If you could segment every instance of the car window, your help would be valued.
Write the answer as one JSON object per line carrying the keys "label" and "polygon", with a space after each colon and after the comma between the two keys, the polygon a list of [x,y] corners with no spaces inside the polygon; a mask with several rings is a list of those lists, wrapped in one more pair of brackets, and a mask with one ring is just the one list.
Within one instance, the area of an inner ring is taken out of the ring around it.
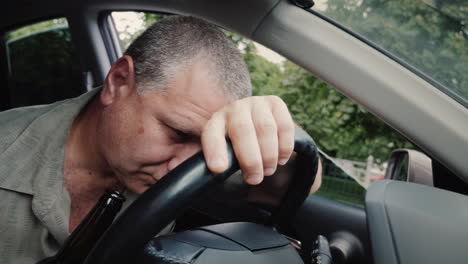
{"label": "car window", "polygon": [[[323,177],[322,186],[316,194],[353,205],[364,206],[365,190],[373,181],[383,179],[385,172],[386,162],[392,150],[398,148],[413,148],[412,144],[388,126],[357,104],[344,96],[331,86],[311,74],[273,51],[261,45],[234,33],[224,32],[235,42],[243,54],[246,63],[250,72],[254,95],[264,95],[271,94],[280,96],[287,104],[296,123],[306,130],[313,137],[320,149],[323,168]],[[113,12],[112,16],[124,49],[133,39],[147,27],[161,19],[162,15],[147,14],[139,12]]]}
{"label": "car window", "polygon": [[126,12],[112,12],[111,15],[113,19],[119,38],[122,50],[125,50],[136,37],[140,34],[147,28],[164,17],[164,15],[142,12],[137,12],[130,11]]}
{"label": "car window", "polygon": [[6,34],[6,47],[8,63],[8,75],[9,107],[17,107],[31,105],[51,103],[62,99],[74,97],[84,92],[84,87],[81,82],[81,76],[78,58],[72,42],[67,20],[64,18],[58,18],[25,26],[11,31]]}
{"label": "car window", "polygon": [[468,2],[464,0],[441,1],[423,0],[317,0],[311,12],[316,12],[340,26],[349,32],[369,43],[402,64],[415,72],[435,86],[468,108],[468,30],[467,26],[468,20]]}

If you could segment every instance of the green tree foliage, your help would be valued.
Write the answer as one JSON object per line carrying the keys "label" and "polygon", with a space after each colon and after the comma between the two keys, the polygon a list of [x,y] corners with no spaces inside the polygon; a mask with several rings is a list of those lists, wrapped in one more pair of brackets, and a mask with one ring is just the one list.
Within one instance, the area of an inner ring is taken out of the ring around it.
{"label": "green tree foliage", "polygon": [[63,18],[55,18],[57,19],[53,19],[25,26],[9,32],[6,34],[6,38],[8,42],[14,40],[31,35],[31,34],[38,33],[42,31],[54,29],[55,28],[68,27],[67,19]]}
{"label": "green tree foliage", "polygon": [[164,15],[152,13],[144,13],[144,18],[145,28],[149,27],[150,26],[155,23],[164,18]]}
{"label": "green tree foliage", "polygon": [[375,157],[378,162],[384,162],[393,148],[413,147],[408,141],[363,108],[341,94],[335,89],[298,66],[288,61],[281,65],[277,65],[268,61],[263,57],[253,54],[244,54],[245,58],[250,71],[255,95],[272,94],[280,96],[287,104],[295,121],[312,135],[321,149],[330,155],[341,158],[365,161],[370,154]]}
{"label": "green tree foliage", "polygon": [[366,161],[369,155],[373,155],[378,163],[386,161],[391,151],[397,148],[413,148],[414,146],[398,133],[357,104],[341,94],[337,90],[291,62],[286,61],[279,65],[271,62],[265,58],[258,55],[253,42],[234,33],[226,32],[229,37],[235,42],[244,54],[244,58],[250,72],[254,95],[261,95],[272,94],[280,96],[287,104],[295,121],[309,133],[313,136],[320,148],[331,156],[347,159],[362,161]]}
{"label": "green tree foliage", "polygon": [[122,48],[125,49],[145,30],[153,24],[162,19],[164,15],[152,13],[136,12],[122,12],[125,13],[129,13],[133,15],[128,18],[123,17],[116,19],[114,16],[114,23],[119,25],[120,30],[118,30],[119,36],[121,43]]}
{"label": "green tree foliage", "polygon": [[[65,18],[57,18],[25,26],[9,32],[6,34],[7,44],[9,73],[8,80],[8,87],[10,91],[10,104],[15,107],[38,104],[50,103],[67,98],[78,96],[83,91],[82,86],[81,71],[79,67],[77,55],[71,39],[71,35]],[[67,89],[63,89],[66,85]]]}
{"label": "green tree foliage", "polygon": [[468,45],[467,40],[468,0],[452,0],[448,1],[434,0],[328,0],[323,13],[382,47],[407,63],[414,65],[425,73],[468,100]]}
{"label": "green tree foliage", "polygon": [[8,42],[9,62],[9,84],[12,105],[16,107],[37,104],[50,103],[67,98],[78,96],[83,92],[81,80],[81,73],[78,62],[78,58],[71,40],[71,35],[68,28],[63,27],[59,28],[55,28],[48,30],[43,30],[29,35],[23,36],[12,41]]}
{"label": "green tree foliage", "polygon": [[390,127],[375,117],[365,109],[341,94],[337,90],[290,61],[286,61],[279,65],[271,62],[265,58],[258,55],[253,42],[234,33],[227,32],[228,36],[235,42],[244,54],[244,58],[250,72],[254,95],[261,95],[272,94],[280,96],[287,104],[295,121],[309,133],[313,136],[320,148],[330,155],[335,157],[360,161],[366,161],[370,155],[374,156],[376,161],[380,163],[386,161],[391,151],[397,148],[415,148],[412,144]]}

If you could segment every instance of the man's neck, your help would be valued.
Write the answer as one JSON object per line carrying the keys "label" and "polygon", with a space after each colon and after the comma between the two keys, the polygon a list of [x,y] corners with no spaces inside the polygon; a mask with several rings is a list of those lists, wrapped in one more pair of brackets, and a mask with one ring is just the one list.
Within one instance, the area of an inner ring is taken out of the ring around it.
{"label": "man's neck", "polygon": [[123,191],[123,187],[112,172],[103,156],[102,156],[97,143],[96,130],[98,120],[101,109],[98,100],[99,95],[96,95],[83,109],[74,121],[68,136],[65,148],[64,175],[66,187],[70,195],[71,203],[71,208],[69,232],[73,231],[94,205],[106,189],[111,189]]}

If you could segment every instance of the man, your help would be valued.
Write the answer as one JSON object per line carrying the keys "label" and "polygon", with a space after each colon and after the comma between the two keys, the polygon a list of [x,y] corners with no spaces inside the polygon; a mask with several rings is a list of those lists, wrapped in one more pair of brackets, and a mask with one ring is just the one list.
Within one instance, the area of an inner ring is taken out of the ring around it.
{"label": "man", "polygon": [[224,34],[208,23],[189,17],[171,17],[160,22],[143,33],[112,66],[102,87],[79,97],[50,105],[15,109],[0,114],[0,162],[0,233],[0,256],[2,263],[33,263],[54,253],[94,205],[104,190],[109,188],[139,195],[186,159],[198,151],[203,150],[209,169],[214,172],[222,172],[227,166],[225,135],[230,138],[246,182],[253,185],[260,183],[264,176],[273,175],[278,165],[284,165],[292,155],[294,142],[294,125],[286,106],[277,96],[251,97],[251,86],[248,71],[240,53]]}

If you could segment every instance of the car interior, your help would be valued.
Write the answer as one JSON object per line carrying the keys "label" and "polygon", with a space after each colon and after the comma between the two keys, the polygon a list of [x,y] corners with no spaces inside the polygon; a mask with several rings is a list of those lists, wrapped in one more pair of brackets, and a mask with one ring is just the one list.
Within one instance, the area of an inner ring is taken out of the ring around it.
{"label": "car interior", "polygon": [[[317,260],[315,252],[322,246],[326,248],[324,257],[337,263],[466,263],[468,259],[466,243],[468,236],[468,165],[466,161],[468,145],[468,101],[417,69],[399,60],[339,23],[310,8],[313,2],[296,0],[221,1],[207,0],[140,0],[126,1],[122,0],[42,1],[19,0],[6,3],[0,11],[0,32],[3,40],[0,45],[0,78],[4,84],[0,98],[0,111],[16,107],[50,103],[76,96],[101,85],[111,65],[123,53],[111,14],[115,11],[139,11],[169,15],[175,14],[196,16],[268,47],[333,86],[340,92],[364,107],[420,148],[418,153],[402,150],[395,151],[390,158],[385,180],[376,181],[367,189],[364,208],[316,195],[307,196],[301,188],[307,185],[291,183],[280,204],[254,204],[233,199],[228,189],[239,188],[231,177],[222,188],[213,188],[208,192],[194,192],[179,199],[164,195],[163,186],[178,187],[180,192],[191,185],[177,185],[176,176],[195,175],[193,184],[202,188],[200,176],[206,174],[200,161],[187,160],[184,169],[175,172],[174,180],[143,195],[144,199],[111,227],[113,231],[94,250],[86,263],[116,262],[125,264],[125,248],[131,248],[130,243],[147,236],[152,236],[169,221],[177,217],[176,237],[171,240],[151,240],[146,249],[165,247],[184,257],[193,256],[198,249],[184,248],[172,241],[184,241],[215,248],[211,243],[224,245],[223,254],[213,251],[213,257],[195,263],[282,263],[330,263],[327,259]],[[60,17],[66,18],[68,27],[61,27],[39,34],[37,38],[19,38],[9,42],[5,36],[25,25]],[[231,222],[251,222],[275,228],[274,234],[251,225],[228,226],[221,232],[216,225]],[[315,149],[313,140],[302,134],[296,137],[296,150],[301,157],[301,147]],[[298,165],[296,172],[310,175],[316,168],[316,163]],[[235,251],[239,243],[257,258],[240,254],[222,255],[228,251]],[[142,213],[140,230],[132,230],[128,222]],[[140,258],[142,263],[174,263],[157,261],[147,255]],[[286,245],[294,245],[300,258],[292,257]],[[29,49],[31,42],[42,47],[42,53]],[[193,230],[198,236],[189,238],[185,230]],[[57,46],[39,43],[53,39]],[[176,208],[184,208],[184,212],[175,214]],[[64,59],[71,67],[62,67]],[[220,235],[216,239],[205,233]],[[58,57],[56,50],[64,50]],[[236,237],[240,232],[246,236]],[[126,259],[131,263],[136,259]]]}

